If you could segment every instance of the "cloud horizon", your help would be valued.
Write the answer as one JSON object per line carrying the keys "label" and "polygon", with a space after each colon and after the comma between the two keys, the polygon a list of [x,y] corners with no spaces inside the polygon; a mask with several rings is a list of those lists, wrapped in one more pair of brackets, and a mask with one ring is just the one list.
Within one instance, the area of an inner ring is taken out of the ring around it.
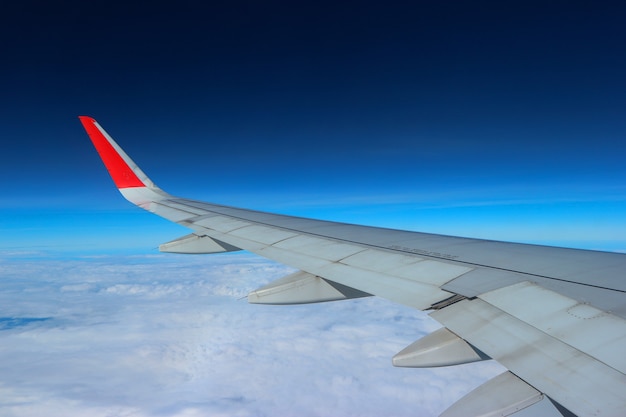
{"label": "cloud horizon", "polygon": [[290,268],[247,254],[200,257],[165,255],[26,260],[0,256],[1,276],[0,302],[5,306],[0,322],[0,414],[12,417],[47,415],[80,416],[267,416],[286,415],[319,416],[436,415],[471,389],[502,371],[498,364],[491,362],[439,369],[403,369],[391,367],[391,356],[414,340],[439,327],[427,314],[376,298],[302,306],[257,306],[240,299],[250,290],[290,272]]}

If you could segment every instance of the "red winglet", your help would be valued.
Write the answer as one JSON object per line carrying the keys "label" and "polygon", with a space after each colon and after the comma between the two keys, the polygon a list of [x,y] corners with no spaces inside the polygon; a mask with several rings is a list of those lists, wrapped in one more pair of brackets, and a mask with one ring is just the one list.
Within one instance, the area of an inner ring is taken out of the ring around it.
{"label": "red winglet", "polygon": [[111,176],[117,188],[145,187],[146,186],[111,143],[107,137],[109,135],[100,128],[95,119],[85,116],[79,116],[80,120]]}

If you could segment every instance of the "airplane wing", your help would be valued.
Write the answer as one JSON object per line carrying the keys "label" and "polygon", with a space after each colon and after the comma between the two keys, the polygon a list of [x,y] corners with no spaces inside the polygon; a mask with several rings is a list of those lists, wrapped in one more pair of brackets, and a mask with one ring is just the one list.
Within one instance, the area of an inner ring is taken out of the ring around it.
{"label": "airplane wing", "polygon": [[468,394],[444,412],[441,416],[505,416],[517,413],[521,416],[625,416],[626,410],[626,254],[579,250],[454,237],[316,220],[249,210],[176,197],[163,191],[152,182],[93,118],[81,116],[81,121],[120,192],[131,203],[192,230],[190,234],[160,246],[160,251],[180,253],[214,253],[243,250],[295,267],[299,271],[251,292],[248,297],[249,302],[264,304],[298,304],[374,296],[430,312],[444,327],[415,342],[394,356],[393,365],[403,367],[431,367],[456,365],[493,358],[509,369]]}

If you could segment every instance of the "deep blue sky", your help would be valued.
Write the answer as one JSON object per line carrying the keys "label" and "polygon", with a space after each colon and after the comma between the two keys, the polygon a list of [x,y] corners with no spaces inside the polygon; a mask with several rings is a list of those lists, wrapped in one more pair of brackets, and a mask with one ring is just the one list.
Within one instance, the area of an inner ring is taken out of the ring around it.
{"label": "deep blue sky", "polygon": [[137,2],[121,5],[108,1],[50,3],[27,1],[3,6],[0,18],[2,48],[0,117],[2,194],[0,198],[0,250],[150,248],[186,232],[134,209],[118,196],[76,118],[82,114],[94,116],[161,187],[174,194],[261,209],[361,223],[463,235],[616,250],[626,250],[626,7],[620,2],[324,2]]}

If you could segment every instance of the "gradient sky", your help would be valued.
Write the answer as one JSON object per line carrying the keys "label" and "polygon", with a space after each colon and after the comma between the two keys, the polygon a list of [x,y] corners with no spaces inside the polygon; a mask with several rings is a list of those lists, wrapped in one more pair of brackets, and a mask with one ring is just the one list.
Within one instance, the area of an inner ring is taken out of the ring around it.
{"label": "gradient sky", "polygon": [[619,2],[318,2],[131,2],[122,6],[112,1],[66,2],[23,1],[4,5],[0,18],[2,44],[0,133],[3,145],[0,160],[2,249],[111,250],[119,246],[145,251],[186,231],[141,214],[118,197],[76,117],[83,114],[95,117],[161,187],[176,195],[299,215],[459,235],[614,250],[626,250],[625,192],[626,106],[626,6]]}
{"label": "gradient sky", "polygon": [[507,1],[322,2],[294,1],[56,2],[28,0],[3,4],[0,13],[0,139],[0,414],[18,417],[49,415],[137,416],[272,415],[436,415],[465,393],[502,370],[493,362],[434,370],[392,369],[389,357],[438,326],[423,313],[374,298],[280,309],[235,301],[251,290],[292,270],[249,254],[191,257],[155,253],[158,245],[190,232],[132,206],[119,195],[76,116],[92,115],[160,187],[175,195],[244,207],[333,220],[456,235],[626,252],[626,6],[621,2]]}
{"label": "gradient sky", "polygon": [[172,3],[132,2],[122,6],[102,1],[57,4],[25,1],[4,6],[0,27],[3,43],[2,88],[0,173],[5,180],[1,199],[3,248],[113,249],[119,242],[145,250],[180,232],[164,222],[143,216],[118,197],[76,117],[82,114],[94,116],[161,187],[174,194],[241,206],[344,221],[462,235],[617,250],[626,249],[624,138],[626,134],[626,8],[621,3],[509,2],[406,2],[394,3],[344,2],[181,2]]}

